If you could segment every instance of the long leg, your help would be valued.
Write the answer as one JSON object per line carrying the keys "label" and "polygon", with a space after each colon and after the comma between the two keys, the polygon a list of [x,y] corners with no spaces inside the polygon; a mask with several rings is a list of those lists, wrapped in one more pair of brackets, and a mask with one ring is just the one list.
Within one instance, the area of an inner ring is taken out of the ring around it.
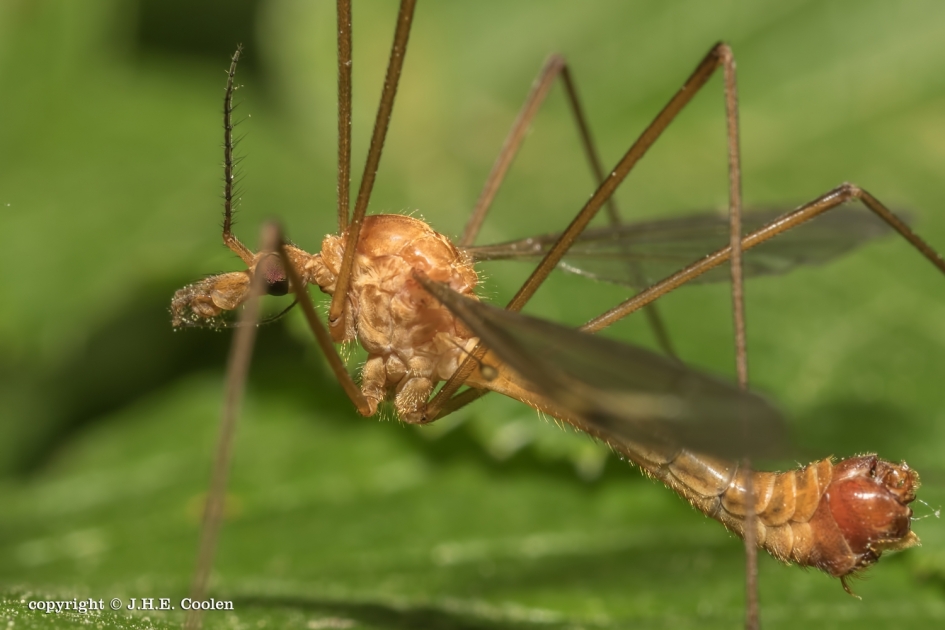
{"label": "long leg", "polygon": [[[723,56],[729,47],[720,43],[713,47],[680,89],[634,143],[612,171],[561,235],[506,307],[516,312],[523,307],[558,263],[575,240],[637,163],[676,116],[708,80],[723,61]],[[431,420],[437,417],[440,410],[468,377],[476,365],[475,359],[481,358],[481,351],[477,350],[468,357],[428,404],[426,417]]]}
{"label": "long leg", "polygon": [[[337,0],[338,60],[338,190],[337,216],[340,234],[344,233],[349,224],[351,145],[352,63],[352,25],[350,0]],[[368,402],[348,371],[335,346],[330,333],[318,317],[310,296],[287,255],[280,234],[278,251],[290,283],[309,326],[340,385],[362,415],[370,415]],[[371,168],[373,158],[372,183],[380,159],[380,155],[393,102],[394,92],[388,93],[390,79],[385,86],[366,169]],[[405,23],[403,15],[405,8],[402,4],[392,55],[399,49],[402,62],[413,9],[411,5]],[[384,128],[377,139],[381,117],[385,110]],[[395,92],[400,71],[398,67],[392,85]],[[388,78],[392,72],[389,68]]]}
{"label": "long leg", "polygon": [[[853,200],[858,200],[887,223],[940,271],[945,275],[945,260],[937,252],[878,200],[865,190],[851,183],[846,183],[753,232],[740,238],[741,250],[748,250],[819,215]],[[659,298],[712,269],[730,260],[733,248],[729,245],[714,252],[688,266],[584,324],[580,329],[586,332],[597,333]],[[467,390],[442,407],[441,417],[471,402],[484,394],[488,390]]]}
{"label": "long leg", "polygon": [[[561,78],[586,156],[597,186],[603,181],[604,174],[599,155],[594,142],[567,63],[563,56],[555,54],[547,58],[533,84],[502,146],[458,242],[458,246],[465,247],[473,244],[498,191],[511,165],[521,148],[529,128],[548,94],[556,78]],[[608,211],[612,221],[619,223],[619,212],[612,198],[607,201]]]}
{"label": "long leg", "polygon": [[[910,229],[907,225],[867,191],[853,184],[845,183],[741,239],[742,250],[751,249],[775,236],[819,215],[852,200],[858,200],[887,223],[945,275],[945,260],[930,246]],[[649,303],[711,269],[728,261],[731,255],[731,246],[721,249],[690,265],[586,323],[580,328],[588,332],[598,332]]]}
{"label": "long leg", "polygon": [[726,114],[728,135],[729,172],[730,236],[733,313],[735,329],[735,346],[737,379],[740,386],[746,390],[748,386],[747,346],[745,326],[744,293],[741,238],[741,215],[742,205],[737,90],[734,59],[730,48],[726,45],[722,50],[724,70]]}
{"label": "long leg", "polygon": [[344,233],[348,226],[350,198],[351,133],[352,75],[352,39],[351,0],[337,0],[338,52],[338,183],[337,215],[339,234]]}
{"label": "long leg", "polygon": [[278,252],[290,284],[302,309],[307,323],[338,381],[347,395],[355,405],[360,413],[365,416],[371,415],[369,403],[364,395],[349,373],[344,362],[339,354],[329,331],[322,322],[317,313],[311,297],[289,258],[280,235]]}
{"label": "long leg", "polygon": [[340,324],[350,283],[356,248],[367,207],[372,191],[393,107],[394,101],[406,51],[416,0],[401,0],[393,44],[383,90],[363,176],[361,180],[358,194],[346,237],[345,249],[335,291],[329,310],[329,327],[333,338],[340,341],[345,333]]}
{"label": "long leg", "polygon": [[[510,167],[522,145],[529,129],[556,78],[560,77],[588,163],[597,186],[603,183],[605,175],[597,148],[579,98],[576,86],[565,58],[559,55],[551,55],[545,62],[511,128],[494,163],[458,243],[463,248],[473,244],[496,195]],[[655,304],[647,306],[646,313],[648,322],[660,347],[669,355],[676,356],[664,323]],[[615,226],[621,224],[621,216],[615,199],[612,195],[607,201],[607,212],[610,223]],[[635,270],[642,279],[642,274]]]}
{"label": "long leg", "polygon": [[[252,281],[250,295],[240,316],[239,323],[231,348],[227,363],[225,394],[217,445],[207,498],[204,508],[197,561],[190,590],[190,599],[201,602],[205,597],[224,511],[225,496],[233,441],[255,340],[260,309],[259,299],[265,292],[265,278],[263,274],[256,274]],[[263,229],[262,250],[272,252],[280,242],[279,232],[270,225]],[[185,629],[195,629],[201,626],[201,610],[192,607],[185,618]]]}
{"label": "long leg", "polygon": [[[249,297],[241,315],[228,362],[225,399],[211,481],[203,516],[197,562],[190,590],[191,599],[199,601],[205,597],[223,514],[228,472],[239,409],[251,358],[259,315],[259,296],[264,293],[264,275],[256,274],[253,279]],[[338,214],[339,229],[343,232],[347,228],[350,175],[351,79],[351,13],[350,0],[338,0],[339,119]],[[274,252],[277,248],[296,294],[304,293],[302,307],[308,322],[340,384],[362,414],[368,415],[367,401],[349,374],[324,326],[318,318],[310,299],[286,254],[281,233],[275,225],[264,227],[262,242],[264,251]],[[232,114],[235,70],[242,50],[239,46],[232,58],[225,90],[224,111],[224,210],[223,237],[225,244],[250,267],[255,257],[232,232],[232,207],[235,163]],[[191,608],[185,620],[185,628],[194,629],[201,627],[201,611]]]}
{"label": "long leg", "polygon": [[339,325],[346,301],[357,244],[384,145],[408,42],[416,0],[402,0],[400,7],[386,76],[367,159],[354,210],[349,222],[348,217],[350,169],[351,93],[351,11],[350,0],[339,0],[337,5],[339,94],[338,201],[337,213],[339,232],[346,235],[345,251],[329,313],[329,328],[325,328],[317,314],[313,303],[283,247],[279,249],[282,262],[307,322],[341,386],[363,416],[371,414],[367,400],[350,375],[334,344],[343,338],[344,331]]}
{"label": "long leg", "polygon": [[[599,154],[593,141],[589,126],[581,108],[575,84],[568,66],[564,65],[561,75],[568,99],[575,114],[575,118],[589,163],[598,185],[603,183],[605,175]],[[658,306],[654,303],[648,306],[644,312],[651,330],[659,345],[665,353],[671,356],[677,356]],[[607,205],[608,217],[611,225],[616,226],[623,222],[615,199],[612,195],[608,200]],[[642,280],[642,274],[636,265],[632,265],[637,276]]]}
{"label": "long leg", "polygon": [[[415,0],[404,0],[401,5],[386,79],[371,144],[354,214],[349,225],[351,138],[351,101],[352,45],[351,0],[338,0],[337,8],[338,32],[338,197],[337,216],[340,234],[348,230],[346,250],[343,265],[347,264],[347,271],[340,271],[336,293],[331,308],[339,304],[339,315],[342,311],[345,296],[352,266],[355,247],[379,163],[401,70],[411,24]],[[289,260],[284,248],[279,248],[282,262],[307,322],[339,383],[345,392],[362,415],[370,415],[369,404],[348,371],[334,344],[331,328],[326,329],[316,312],[312,300]]]}
{"label": "long leg", "polygon": [[[734,57],[727,45],[722,52],[724,72],[726,115],[728,138],[729,171],[730,233],[732,292],[736,368],[738,383],[741,389],[748,390],[747,346],[741,238],[741,177],[737,87]],[[756,630],[759,626],[759,608],[757,578],[756,516],[753,509],[748,509],[746,516],[744,543],[746,555],[746,611],[745,624],[746,630]],[[748,485],[746,502],[750,506],[754,506],[751,484]],[[742,466],[750,476],[750,462],[746,457]],[[750,430],[746,422],[746,431]]]}

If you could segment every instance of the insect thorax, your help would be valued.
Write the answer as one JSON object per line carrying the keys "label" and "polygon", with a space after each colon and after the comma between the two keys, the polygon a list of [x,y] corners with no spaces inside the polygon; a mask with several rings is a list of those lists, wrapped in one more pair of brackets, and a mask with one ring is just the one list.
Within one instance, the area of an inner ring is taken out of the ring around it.
{"label": "insect thorax", "polygon": [[[434,281],[446,283],[454,290],[472,297],[478,277],[468,256],[455,247],[447,237],[434,231],[424,221],[401,215],[373,215],[365,218],[359,240],[343,315],[343,341],[358,339],[369,355],[362,371],[361,389],[370,402],[372,414],[381,400],[391,396],[402,420],[415,421],[438,381],[447,379],[456,369],[471,346],[471,334],[452,314],[420,286],[413,276],[415,271],[423,272]],[[344,251],[345,236],[329,235],[324,238],[321,252],[312,257],[307,270],[309,278],[328,294],[334,293]]]}

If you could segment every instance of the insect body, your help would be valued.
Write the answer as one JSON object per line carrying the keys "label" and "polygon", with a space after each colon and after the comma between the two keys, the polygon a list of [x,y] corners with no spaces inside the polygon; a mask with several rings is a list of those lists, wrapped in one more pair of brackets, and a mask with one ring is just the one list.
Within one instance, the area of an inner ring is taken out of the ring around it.
{"label": "insect body", "polygon": [[[381,401],[391,397],[399,416],[407,422],[423,422],[420,412],[437,382],[448,379],[481,339],[492,351],[479,365],[498,366],[498,375],[475,370],[466,384],[511,396],[598,437],[678,493],[700,511],[743,537],[748,511],[757,516],[757,543],[780,560],[818,568],[841,580],[873,564],[885,550],[901,550],[919,543],[910,527],[911,503],[919,484],[918,475],[905,464],[893,464],[872,455],[847,459],[835,464],[829,458],[786,473],[752,472],[748,477],[736,462],[700,454],[695,449],[735,457],[774,448],[783,437],[778,416],[764,401],[695,372],[661,356],[479,303],[474,293],[478,277],[468,255],[419,219],[397,215],[366,216],[345,304],[342,342],[358,339],[369,353],[362,371],[361,389],[373,414]],[[221,304],[240,304],[247,296],[253,275],[262,274],[268,293],[285,293],[286,269],[273,253],[256,254],[254,269],[209,278],[180,290],[172,303],[176,322],[213,322],[223,311]],[[328,235],[319,254],[311,255],[293,246],[285,246],[285,257],[302,284],[312,284],[333,295],[343,255],[344,236]],[[739,438],[738,415],[750,419],[749,434]]]}
{"label": "insect body", "polygon": [[[449,310],[438,306],[412,275],[417,269],[465,296],[473,296],[479,278],[469,258],[446,238],[418,219],[397,215],[376,215],[366,217],[358,247],[351,283],[345,302],[341,341],[359,340],[369,354],[362,370],[361,388],[373,414],[379,403],[391,394],[399,416],[406,422],[420,422],[419,413],[431,394],[435,383],[448,379],[456,370],[470,346],[470,335]],[[312,257],[310,267],[311,280],[329,295],[334,293],[343,255],[343,238],[329,234],[324,240],[321,253]]]}
{"label": "insect body", "polygon": [[[341,333],[336,342],[359,340],[369,354],[362,371],[361,390],[369,404],[368,415],[374,415],[380,402],[391,396],[400,418],[408,422],[419,422],[418,411],[429,398],[436,383],[450,378],[464,357],[471,336],[446,308],[438,305],[411,275],[416,269],[466,295],[472,297],[478,278],[469,257],[421,220],[399,215],[374,215],[365,218],[343,314],[343,323],[335,329]],[[271,253],[255,255],[250,269],[211,277],[177,291],[171,303],[174,325],[216,325],[225,311],[234,309],[249,297],[252,276],[263,273],[268,294],[285,294],[286,274],[278,257]],[[292,246],[285,251],[302,283],[317,285],[325,294],[334,295],[344,249],[344,236],[327,235],[320,253],[312,255]]]}
{"label": "insect body", "polygon": [[[446,381],[473,347],[468,343],[472,335],[447,310],[431,300],[412,276],[415,270],[471,298],[479,281],[472,259],[531,260],[548,249],[558,234],[491,246],[459,248],[420,219],[399,215],[373,215],[365,217],[345,304],[343,324],[332,329],[335,343],[359,340],[370,355],[362,369],[361,390],[370,404],[368,415],[373,415],[381,401],[392,397],[397,413],[405,422],[423,422],[421,410],[437,382]],[[628,274],[633,263],[647,279],[688,258],[684,255],[720,242],[711,238],[727,227],[721,218],[706,215],[674,220],[593,230],[577,241],[565,267],[585,275],[631,284]],[[850,209],[787,234],[783,243],[776,239],[759,257],[747,256],[749,275],[781,273],[806,262],[822,262],[889,230],[869,216]],[[262,274],[267,295],[283,295],[289,290],[285,271],[275,254],[255,254],[247,270],[212,276],[177,291],[172,301],[172,323],[176,326],[222,326],[224,315],[247,300],[253,275]],[[334,295],[344,253],[345,235],[327,235],[318,254],[312,255],[292,245],[284,246],[287,256],[303,284],[317,286],[327,295]],[[747,214],[757,228],[778,217],[774,212]],[[674,252],[658,255],[650,253],[654,242]],[[699,278],[718,281],[722,276],[709,273]]]}

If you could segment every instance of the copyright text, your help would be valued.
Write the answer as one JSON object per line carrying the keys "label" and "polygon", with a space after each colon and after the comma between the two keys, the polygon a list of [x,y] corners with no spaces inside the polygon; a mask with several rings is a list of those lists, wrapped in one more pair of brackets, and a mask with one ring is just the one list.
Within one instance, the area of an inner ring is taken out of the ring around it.
{"label": "copyright text", "polygon": [[107,604],[103,599],[43,600],[33,600],[28,602],[27,606],[29,610],[41,611],[47,614],[75,613],[84,614],[103,611],[106,607],[114,611],[123,609],[130,610],[147,610],[164,611],[180,609],[187,610],[234,610],[233,602],[228,600],[217,600],[213,598],[205,600],[194,600],[190,598],[182,598],[176,607],[170,598],[131,597],[126,599],[118,598],[111,598]]}

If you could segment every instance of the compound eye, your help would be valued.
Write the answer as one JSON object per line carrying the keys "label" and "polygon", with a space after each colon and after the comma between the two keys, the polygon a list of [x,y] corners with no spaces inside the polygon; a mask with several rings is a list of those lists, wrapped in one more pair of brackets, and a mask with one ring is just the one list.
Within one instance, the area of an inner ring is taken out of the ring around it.
{"label": "compound eye", "polygon": [[264,278],[266,286],[266,294],[273,296],[282,296],[288,293],[289,287],[287,275],[280,259],[277,255],[269,255],[262,259],[257,265],[256,272],[262,274]]}
{"label": "compound eye", "polygon": [[267,278],[267,294],[273,296],[285,296],[288,292],[288,281],[284,277],[283,279],[269,282]]}

